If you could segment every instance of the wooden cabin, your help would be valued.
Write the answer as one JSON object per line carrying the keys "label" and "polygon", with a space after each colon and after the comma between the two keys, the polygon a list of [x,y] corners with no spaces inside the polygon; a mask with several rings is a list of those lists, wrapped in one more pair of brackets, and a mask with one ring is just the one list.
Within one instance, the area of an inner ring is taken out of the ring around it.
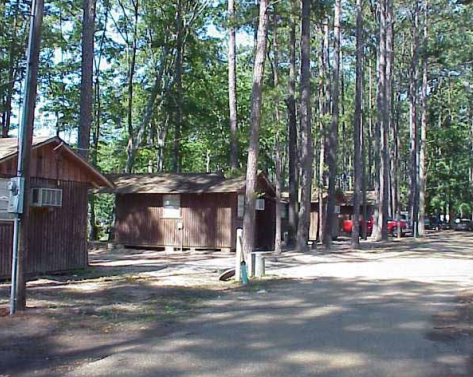
{"label": "wooden cabin", "polygon": [[[319,215],[321,206],[324,212],[326,211],[326,208],[328,196],[325,192],[323,195],[322,205],[321,205],[318,193],[314,192],[311,202],[310,224],[309,233],[309,240],[318,240],[320,223],[320,215]],[[337,192],[334,212],[337,217],[333,224],[332,231],[332,235],[334,239],[339,236],[340,223],[338,219],[338,215],[340,214],[341,204],[345,201],[343,194],[339,192]]]}
{"label": "wooden cabin", "polygon": [[[86,267],[88,263],[87,242],[87,199],[88,189],[92,187],[112,187],[111,182],[83,159],[58,137],[33,138],[31,161],[31,187],[28,193],[30,202],[30,233],[26,263],[26,274],[33,275],[71,270]],[[8,187],[9,178],[16,176],[18,139],[14,138],[0,138],[0,278],[10,277],[11,271],[13,228],[13,215],[7,212],[9,194]]]}
{"label": "wooden cabin", "polygon": [[[211,249],[232,250],[236,249],[236,230],[243,227],[245,177],[227,178],[218,174],[164,174],[129,174],[108,176],[115,187],[116,207],[115,239],[117,243],[129,247],[146,247],[174,249]],[[274,188],[264,174],[259,174],[257,184],[258,195],[256,217],[256,248],[274,249],[275,219],[275,195]]]}
{"label": "wooden cabin", "polygon": [[[333,225],[332,233],[334,238],[339,236],[343,231],[343,224],[344,220],[353,220],[354,209],[353,200],[354,195],[353,191],[348,191],[344,192],[337,192],[336,197],[335,212],[337,215],[335,222]],[[314,193],[311,203],[311,210],[310,223],[309,240],[316,240],[318,237],[318,230],[320,225],[319,216],[320,199],[317,193]],[[375,200],[375,192],[371,191],[367,191],[367,212],[368,218],[372,217]],[[328,198],[326,192],[323,195],[323,208],[326,208]],[[360,208],[360,217],[363,213],[363,206],[361,203]]]}
{"label": "wooden cabin", "polygon": [[[344,200],[341,204],[341,215],[343,215],[344,219],[348,219],[352,220],[352,217],[354,213],[354,207],[353,203],[354,197],[354,191],[347,191],[343,193]],[[374,207],[376,202],[376,191],[367,191],[366,194],[367,214],[368,218],[372,216],[374,211]],[[360,197],[360,217],[363,213],[363,199],[364,198]]]}

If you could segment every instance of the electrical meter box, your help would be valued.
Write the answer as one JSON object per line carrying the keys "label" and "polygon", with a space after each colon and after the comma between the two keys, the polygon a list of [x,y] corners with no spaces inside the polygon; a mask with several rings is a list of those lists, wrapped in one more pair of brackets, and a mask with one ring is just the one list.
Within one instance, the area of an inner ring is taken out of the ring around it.
{"label": "electrical meter box", "polygon": [[9,195],[9,199],[7,211],[10,213],[14,213],[19,214],[23,213],[24,191],[24,178],[16,177],[11,179],[8,185]]}

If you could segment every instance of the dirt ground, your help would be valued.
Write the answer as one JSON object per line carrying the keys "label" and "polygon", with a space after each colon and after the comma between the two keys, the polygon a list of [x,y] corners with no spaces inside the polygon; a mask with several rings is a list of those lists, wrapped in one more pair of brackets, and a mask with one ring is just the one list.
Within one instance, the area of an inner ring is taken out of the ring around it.
{"label": "dirt ground", "polygon": [[[233,255],[217,252],[171,253],[167,254],[162,251],[96,248],[90,251],[90,268],[61,276],[46,276],[28,283],[28,311],[13,317],[7,315],[9,291],[9,284],[0,282],[0,376],[34,375],[41,376],[60,375],[108,355],[111,347],[125,349],[131,343],[149,336],[164,336],[177,330],[180,322],[187,319],[217,299],[236,292],[262,292],[280,279],[315,279],[339,274],[343,278],[355,278],[366,275],[389,279],[389,273],[398,268],[411,280],[429,281],[432,277],[408,271],[417,263],[428,267],[437,280],[445,258],[455,263],[458,292],[452,292],[452,297],[457,295],[455,311],[437,313],[432,319],[432,329],[429,335],[434,341],[463,336],[473,337],[473,268],[473,253],[473,234],[449,232],[434,233],[422,241],[407,238],[386,244],[364,243],[361,251],[351,251],[347,242],[338,242],[332,251],[316,250],[306,254],[288,251],[281,256],[267,257],[267,279],[243,288],[232,282],[218,282],[219,273],[234,265]],[[448,272],[442,279],[449,281]]]}
{"label": "dirt ground", "polygon": [[[104,247],[90,250],[89,259],[90,267],[64,275],[44,276],[27,284],[28,311],[12,317],[8,316],[9,283],[0,283],[0,357],[0,377],[29,374],[49,376],[53,372],[60,374],[92,361],[88,356],[92,348],[98,349],[146,338],[148,332],[165,335],[177,327],[179,321],[189,317],[207,301],[214,299],[230,290],[242,290],[235,282],[220,282],[217,276],[234,262],[230,254],[205,252],[192,253],[165,253],[161,251],[124,249],[110,250]],[[246,289],[256,290],[258,283]]]}

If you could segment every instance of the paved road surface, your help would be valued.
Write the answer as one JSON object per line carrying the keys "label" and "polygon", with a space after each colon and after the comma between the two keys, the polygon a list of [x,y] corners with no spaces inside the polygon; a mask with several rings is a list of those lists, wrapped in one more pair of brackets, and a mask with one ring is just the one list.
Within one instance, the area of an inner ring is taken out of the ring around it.
{"label": "paved road surface", "polygon": [[245,292],[237,291],[212,301],[197,315],[184,321],[178,330],[163,337],[150,333],[143,339],[110,349],[103,359],[81,366],[68,376],[186,376],[190,377],[217,376],[247,376],[388,377],[429,377],[472,376],[470,339],[466,333],[452,332],[443,318],[456,311],[455,295],[461,288],[472,287],[473,265],[473,238],[468,234],[450,232],[432,237],[429,242],[417,243],[412,241],[392,244],[385,250],[375,249],[357,253],[348,253],[344,250],[330,254],[315,252],[310,255],[291,254],[268,263],[268,272],[301,280],[282,281],[264,286],[264,292],[258,291],[261,287]]}

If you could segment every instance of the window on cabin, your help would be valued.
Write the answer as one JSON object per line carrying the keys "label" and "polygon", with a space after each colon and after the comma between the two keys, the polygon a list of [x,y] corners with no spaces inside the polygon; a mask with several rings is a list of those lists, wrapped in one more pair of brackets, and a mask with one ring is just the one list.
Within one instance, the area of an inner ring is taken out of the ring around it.
{"label": "window on cabin", "polygon": [[238,218],[243,218],[244,214],[245,196],[246,195],[238,195],[237,215]]}
{"label": "window on cabin", "polygon": [[179,218],[181,217],[180,196],[181,195],[164,195],[163,200],[163,217],[168,218]]}
{"label": "window on cabin", "polygon": [[13,220],[14,218],[14,214],[8,212],[9,195],[10,193],[8,189],[8,184],[10,180],[6,179],[0,178],[0,220]]}

